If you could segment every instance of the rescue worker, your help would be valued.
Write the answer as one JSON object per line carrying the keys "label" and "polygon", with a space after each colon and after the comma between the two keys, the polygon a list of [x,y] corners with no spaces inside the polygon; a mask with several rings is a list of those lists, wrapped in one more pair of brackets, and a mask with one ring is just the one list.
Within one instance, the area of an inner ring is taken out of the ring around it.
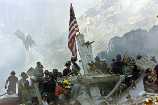
{"label": "rescue worker", "polygon": [[78,64],[76,63],[77,59],[76,57],[72,57],[71,59],[72,65],[72,74],[76,75],[77,76],[80,72],[80,68]]}
{"label": "rescue worker", "polygon": [[34,73],[34,75],[38,81],[42,80],[43,76],[44,76],[43,69],[44,68],[42,64],[40,63],[42,62],[37,62],[36,65]]}
{"label": "rescue worker", "polygon": [[57,79],[62,77],[62,73],[57,70],[59,69],[53,69],[53,75],[55,80],[57,80]]}
{"label": "rescue worker", "polygon": [[49,103],[55,100],[55,92],[56,84],[56,80],[55,80],[53,75],[50,75],[50,79],[48,83],[48,101]]}
{"label": "rescue worker", "polygon": [[49,79],[50,77],[49,73],[50,74],[51,73],[47,70],[45,70],[44,73],[44,77],[45,79]]}
{"label": "rescue worker", "polygon": [[[60,92],[57,94],[56,95],[59,95],[58,98],[59,101],[58,101],[58,104],[60,104],[60,105],[69,105],[70,97],[71,97],[71,88],[70,88],[70,81],[66,79],[62,81],[62,84],[60,84],[61,85],[60,88],[57,89],[56,92]],[[62,87],[62,88],[61,87]],[[61,90],[62,89],[62,90]],[[60,91],[59,90],[60,90]],[[59,94],[60,94],[60,95]]]}
{"label": "rescue worker", "polygon": [[[29,85],[30,89],[29,87],[30,98],[33,99],[37,98],[39,104],[39,102],[38,97],[37,97],[39,94],[40,93],[38,89],[37,88],[36,81],[36,77],[35,76],[31,76],[30,79],[30,83]],[[38,92],[38,93],[37,94],[37,92]]]}
{"label": "rescue worker", "polygon": [[71,62],[72,61],[68,61],[67,63],[66,61],[65,67],[63,71],[63,76],[69,76],[71,73],[71,68],[70,70]]}
{"label": "rescue worker", "polygon": [[30,98],[29,89],[29,81],[27,79],[28,77],[26,73],[24,71],[23,73],[22,71],[21,76],[22,77],[19,82],[18,89],[19,90],[18,94],[20,98],[20,102],[23,104],[27,104],[26,105],[31,102],[28,101],[30,101],[29,96]]}
{"label": "rescue worker", "polygon": [[45,70],[44,74],[44,78],[40,81],[39,88],[41,94],[47,94],[48,96],[50,85],[49,86],[50,83],[50,78],[49,71],[47,70]]}
{"label": "rescue worker", "polygon": [[[42,84],[44,75],[44,71],[43,68],[44,68],[42,64],[40,63],[42,62],[38,62],[37,61],[36,66],[33,73],[33,77],[35,77],[36,83],[35,83],[38,88],[38,90],[40,93],[41,95],[42,90],[41,92],[42,88]],[[41,103],[40,101],[39,103]]]}
{"label": "rescue worker", "polygon": [[63,93],[63,86],[61,82],[58,82],[55,89],[55,102],[56,104],[60,104],[60,97]]}
{"label": "rescue worker", "polygon": [[10,75],[6,81],[5,85],[5,89],[7,89],[7,94],[11,95],[12,94],[16,94],[16,86],[18,82],[18,78],[14,75],[16,74],[15,71],[12,71],[10,74]]}

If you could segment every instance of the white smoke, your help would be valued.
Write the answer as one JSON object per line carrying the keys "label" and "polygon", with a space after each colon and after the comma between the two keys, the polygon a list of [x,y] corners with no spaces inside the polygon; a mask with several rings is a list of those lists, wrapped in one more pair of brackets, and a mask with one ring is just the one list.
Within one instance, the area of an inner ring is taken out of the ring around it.
{"label": "white smoke", "polygon": [[[81,17],[79,22],[81,29],[81,33],[85,34],[87,40],[94,40],[95,42],[94,48],[95,46],[94,52],[95,54],[101,51],[105,50],[105,49],[107,46],[110,39],[115,36],[121,36],[127,32],[129,32],[129,31],[141,28],[141,29],[145,29],[149,30],[152,26],[158,24],[158,19],[155,17],[157,16],[158,4],[156,0],[102,0],[98,2],[97,5],[90,9],[83,15]],[[91,20],[90,22],[88,21]],[[89,24],[86,23],[88,22]],[[88,28],[88,33],[87,31]]]}
{"label": "white smoke", "polygon": [[125,34],[121,37],[115,37],[111,39],[109,44],[110,48],[110,51],[107,52],[107,56],[109,56],[113,57],[117,55],[118,54],[124,54],[126,51],[128,54],[129,55],[138,55],[138,54],[150,56],[154,56],[158,57],[158,51],[157,47],[158,41],[157,43],[158,33],[158,26],[153,26],[150,30],[146,31],[148,30],[136,29],[138,30],[133,30]]}

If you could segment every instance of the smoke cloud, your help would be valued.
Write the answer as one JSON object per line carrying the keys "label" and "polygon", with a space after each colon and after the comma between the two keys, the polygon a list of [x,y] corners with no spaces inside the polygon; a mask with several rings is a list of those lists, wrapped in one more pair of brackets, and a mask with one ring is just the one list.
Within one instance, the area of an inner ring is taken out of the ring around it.
{"label": "smoke cloud", "polygon": [[157,41],[158,35],[158,26],[153,26],[149,31],[145,30],[139,29],[131,31],[125,34],[121,37],[115,37],[110,40],[109,45],[109,49],[107,53],[106,58],[110,58],[111,59],[117,55],[118,54],[123,54],[127,52],[129,54],[127,55],[135,56],[139,54],[142,55],[150,56],[154,56],[158,57],[158,51],[157,47],[158,43]]}

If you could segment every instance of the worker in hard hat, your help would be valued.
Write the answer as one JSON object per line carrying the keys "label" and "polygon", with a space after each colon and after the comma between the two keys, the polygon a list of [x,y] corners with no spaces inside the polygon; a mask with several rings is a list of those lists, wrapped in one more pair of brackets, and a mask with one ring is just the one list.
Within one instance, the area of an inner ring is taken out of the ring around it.
{"label": "worker in hard hat", "polygon": [[18,82],[18,77],[17,79],[15,71],[12,71],[10,74],[10,75],[6,81],[5,85],[5,89],[7,89],[7,94],[12,95],[12,94],[16,94],[16,90]]}

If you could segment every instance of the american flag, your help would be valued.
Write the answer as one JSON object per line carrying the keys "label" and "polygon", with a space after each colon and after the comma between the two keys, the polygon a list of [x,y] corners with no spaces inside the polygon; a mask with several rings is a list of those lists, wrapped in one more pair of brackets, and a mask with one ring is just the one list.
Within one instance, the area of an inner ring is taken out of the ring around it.
{"label": "american flag", "polygon": [[68,44],[68,46],[71,52],[73,57],[77,57],[77,53],[76,40],[76,36],[78,32],[79,34],[79,29],[75,15],[74,10],[72,5],[71,3],[70,10],[70,14],[69,29]]}

